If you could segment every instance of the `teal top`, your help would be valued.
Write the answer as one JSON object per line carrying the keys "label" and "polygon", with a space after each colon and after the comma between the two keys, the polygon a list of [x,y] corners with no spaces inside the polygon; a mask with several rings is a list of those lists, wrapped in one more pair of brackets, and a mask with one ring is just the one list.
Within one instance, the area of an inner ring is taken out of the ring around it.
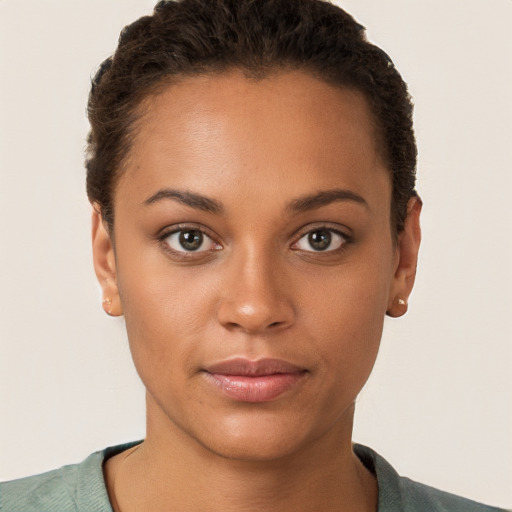
{"label": "teal top", "polygon": [[[0,484],[0,512],[112,512],[103,476],[103,464],[105,460],[137,444],[131,443],[108,448],[92,454],[81,463],[67,466],[42,474]],[[371,449],[361,445],[355,445],[354,450],[365,466],[376,475],[378,481],[379,495],[378,512],[505,512],[501,509],[480,504],[418,483],[404,477],[400,477],[388,462]]]}

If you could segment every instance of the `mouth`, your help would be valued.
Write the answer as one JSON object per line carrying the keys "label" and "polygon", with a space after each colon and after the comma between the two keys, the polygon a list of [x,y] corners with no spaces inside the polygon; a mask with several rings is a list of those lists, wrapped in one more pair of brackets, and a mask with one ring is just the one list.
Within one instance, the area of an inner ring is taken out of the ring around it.
{"label": "mouth", "polygon": [[211,365],[204,370],[206,378],[215,388],[228,397],[237,401],[258,403],[272,401],[294,388],[303,380],[308,371],[284,360],[274,359],[263,359],[255,361],[241,358],[236,358]]}

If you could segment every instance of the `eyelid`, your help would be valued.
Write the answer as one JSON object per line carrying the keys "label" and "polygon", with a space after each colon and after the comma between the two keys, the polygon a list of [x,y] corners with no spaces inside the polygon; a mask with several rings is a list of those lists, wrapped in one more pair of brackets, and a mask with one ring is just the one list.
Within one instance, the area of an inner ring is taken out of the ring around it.
{"label": "eyelid", "polygon": [[[202,225],[193,223],[181,223],[175,225],[167,226],[158,232],[157,237],[158,241],[165,246],[165,249],[175,255],[182,257],[192,257],[195,255],[203,255],[206,253],[219,250],[223,248],[221,244],[217,241],[217,237],[211,233],[209,229]],[[192,251],[173,249],[166,241],[171,235],[186,231],[200,231],[204,237],[210,240],[215,247],[214,249],[209,249]]]}
{"label": "eyelid", "polygon": [[[212,250],[211,246],[215,246],[215,242],[207,235],[204,233],[200,232],[202,238],[200,247],[196,249],[192,250],[188,250],[184,248],[180,248],[179,246],[181,242],[180,237],[181,233],[188,231],[186,230],[181,230],[172,232],[163,240],[171,249],[177,252],[181,252],[185,253],[196,254]],[[177,235],[178,240],[174,240]],[[187,230],[190,231],[199,231],[197,230]]]}
{"label": "eyelid", "polygon": [[174,233],[182,231],[192,231],[196,230],[199,231],[213,240],[219,238],[210,229],[201,224],[191,222],[189,223],[180,223],[167,226],[159,230],[156,234],[156,238],[160,239],[164,239]]}
{"label": "eyelid", "polygon": [[312,249],[308,250],[298,248],[294,248],[294,250],[301,251],[306,253],[321,254],[331,254],[344,249],[346,245],[353,242],[352,236],[348,233],[349,229],[341,227],[339,224],[325,223],[319,223],[312,225],[308,225],[300,229],[294,237],[294,241],[292,244],[292,249],[301,240],[306,236],[312,233],[325,230],[335,234],[343,238],[344,240],[338,249],[327,249],[323,251],[319,250],[316,251]]}
{"label": "eyelid", "polygon": [[299,239],[303,236],[307,234],[315,231],[326,230],[335,232],[341,235],[347,239],[352,239],[352,230],[348,227],[342,224],[332,222],[324,221],[315,222],[309,223],[297,229],[291,237],[295,240]]}

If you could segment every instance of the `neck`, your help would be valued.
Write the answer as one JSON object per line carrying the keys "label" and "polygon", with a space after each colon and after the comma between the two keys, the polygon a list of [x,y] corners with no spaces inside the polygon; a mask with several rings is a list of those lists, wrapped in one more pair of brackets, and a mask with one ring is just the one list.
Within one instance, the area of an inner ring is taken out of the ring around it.
{"label": "neck", "polygon": [[106,469],[108,487],[116,512],[129,512],[133,510],[152,510],[156,512],[172,509],[185,512],[201,510],[236,511],[263,510],[271,512],[286,510],[302,511],[309,510],[336,512],[377,511],[377,485],[375,479],[363,466],[352,450],[351,438],[354,407],[350,408],[329,431],[319,438],[308,442],[294,452],[275,459],[256,460],[227,457],[212,451],[191,438],[167,418],[164,429],[159,414],[149,410],[155,406],[148,399],[148,424],[146,440],[141,445],[110,460]]}

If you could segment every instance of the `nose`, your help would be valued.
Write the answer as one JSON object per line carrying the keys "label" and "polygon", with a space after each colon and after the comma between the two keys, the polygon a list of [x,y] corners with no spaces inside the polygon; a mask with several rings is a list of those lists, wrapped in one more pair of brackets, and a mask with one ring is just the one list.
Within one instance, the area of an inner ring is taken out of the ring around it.
{"label": "nose", "polygon": [[247,333],[259,334],[274,332],[290,327],[294,322],[295,314],[285,273],[281,271],[273,258],[255,254],[247,254],[239,257],[237,261],[230,261],[229,270],[222,281],[223,289],[222,298],[218,310],[218,320],[226,328],[230,330],[240,330]]}

